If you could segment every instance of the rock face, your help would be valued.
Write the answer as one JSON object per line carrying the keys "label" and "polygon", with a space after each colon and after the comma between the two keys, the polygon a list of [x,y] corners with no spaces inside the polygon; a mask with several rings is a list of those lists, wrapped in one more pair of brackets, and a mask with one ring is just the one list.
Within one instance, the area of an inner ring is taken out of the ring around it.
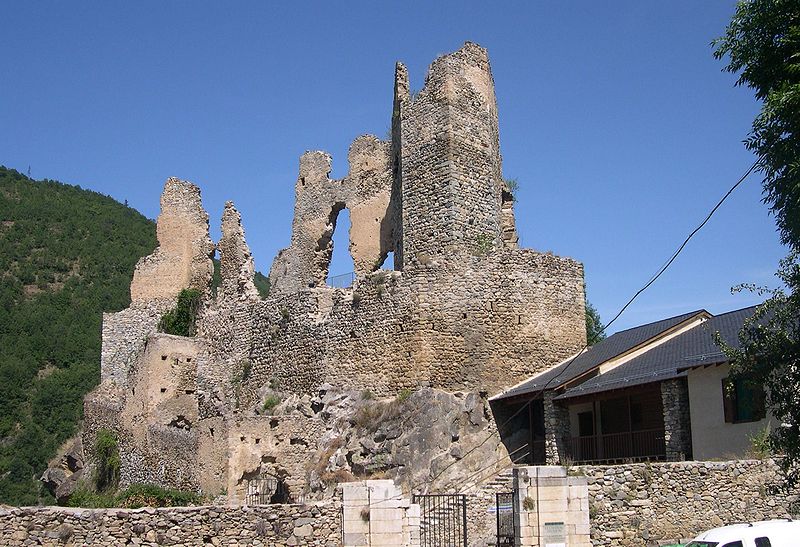
{"label": "rock face", "polygon": [[81,439],[77,437],[65,452],[54,460],[43,474],[40,479],[60,504],[66,502],[75,490],[84,474],[84,455]]}
{"label": "rock face", "polygon": [[[227,496],[229,503],[244,503],[261,482],[280,484],[292,499],[330,497],[334,482],[357,475],[387,474],[408,488],[447,489],[456,475],[468,476],[489,462],[510,463],[497,438],[485,398],[564,359],[585,344],[583,269],[575,260],[518,248],[512,199],[502,175],[494,85],[486,50],[469,42],[460,49],[433,61],[421,92],[412,96],[405,66],[396,65],[390,141],[362,135],[349,147],[349,171],[345,179],[330,180],[331,156],[321,151],[306,152],[300,159],[290,246],[278,254],[270,271],[271,295],[261,300],[253,284],[254,266],[237,209],[227,202],[222,219],[222,239],[214,246],[197,186],[177,179],[166,180],[158,223],[159,248],[137,265],[131,289],[132,307],[103,317],[102,384],[85,398],[84,446],[92,446],[100,428],[115,431],[120,442],[121,483],[149,482]],[[182,288],[195,287],[204,295],[193,339],[156,333],[160,317],[173,306]],[[356,268],[353,287],[337,288],[326,285],[338,216],[345,207],[351,211],[350,250]],[[220,251],[221,285],[214,295],[210,289],[213,251]],[[394,270],[381,269],[392,252]],[[301,406],[285,412],[292,401]]]}

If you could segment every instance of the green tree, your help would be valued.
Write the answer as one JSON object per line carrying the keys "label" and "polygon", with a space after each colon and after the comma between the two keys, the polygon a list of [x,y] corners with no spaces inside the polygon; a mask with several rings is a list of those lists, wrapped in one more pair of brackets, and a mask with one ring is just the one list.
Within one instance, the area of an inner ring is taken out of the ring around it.
{"label": "green tree", "polygon": [[765,385],[768,406],[782,424],[771,433],[769,441],[773,450],[786,456],[780,462],[787,474],[787,486],[794,486],[800,479],[800,319],[800,264],[797,259],[800,248],[800,0],[746,0],[739,3],[724,36],[715,41],[715,57],[728,60],[724,70],[740,75],[736,83],[751,88],[762,105],[745,142],[748,149],[757,155],[757,168],[763,175],[764,200],[775,217],[781,241],[790,247],[790,253],[781,263],[777,274],[786,288],[769,291],[769,296],[739,333],[738,347],[723,347],[731,360],[733,375],[751,378]]}
{"label": "green tree", "polygon": [[594,306],[586,300],[585,303],[585,315],[586,327],[587,345],[592,346],[606,338],[603,328],[603,324],[598,312]]}

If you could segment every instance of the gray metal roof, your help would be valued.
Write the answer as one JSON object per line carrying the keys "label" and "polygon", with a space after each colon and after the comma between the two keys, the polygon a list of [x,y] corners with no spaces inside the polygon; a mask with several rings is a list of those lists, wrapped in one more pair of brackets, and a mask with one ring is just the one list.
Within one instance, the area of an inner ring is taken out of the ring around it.
{"label": "gray metal roof", "polygon": [[709,314],[704,309],[691,312],[618,332],[591,347],[576,357],[568,359],[557,366],[524,382],[493,398],[499,400],[529,394],[535,394],[545,388],[550,389],[555,389],[588,372],[605,362],[626,352],[640,345],[689,319],[701,314]]}
{"label": "gray metal roof", "polygon": [[714,340],[714,333],[718,332],[725,343],[738,348],[738,334],[745,320],[755,312],[755,306],[714,316],[697,326],[661,344],[641,355],[609,371],[568,390],[555,399],[565,399],[664,380],[685,375],[687,369],[726,362],[727,358]]}

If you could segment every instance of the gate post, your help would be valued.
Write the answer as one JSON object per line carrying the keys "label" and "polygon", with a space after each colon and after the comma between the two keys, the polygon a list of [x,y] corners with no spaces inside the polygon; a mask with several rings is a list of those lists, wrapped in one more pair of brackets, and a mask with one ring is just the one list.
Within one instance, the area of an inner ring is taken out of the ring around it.
{"label": "gate post", "polygon": [[537,546],[558,545],[566,547],[591,547],[588,498],[588,484],[585,476],[567,476],[566,468],[558,466],[530,466],[513,468],[514,492],[514,504],[516,512],[514,526],[515,544],[521,546]]}
{"label": "gate post", "polygon": [[356,547],[372,545],[380,545],[404,547],[418,547],[420,543],[420,508],[403,495],[401,489],[396,486],[392,480],[367,480],[340,484],[343,504],[342,520],[343,542],[344,547]]}

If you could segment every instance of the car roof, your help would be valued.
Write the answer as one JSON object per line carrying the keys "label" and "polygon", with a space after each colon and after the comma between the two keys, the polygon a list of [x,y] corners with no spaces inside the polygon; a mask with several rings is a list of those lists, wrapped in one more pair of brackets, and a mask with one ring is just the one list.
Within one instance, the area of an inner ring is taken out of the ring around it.
{"label": "car roof", "polygon": [[791,531],[796,534],[800,531],[800,521],[782,520],[771,520],[749,523],[743,523],[730,525],[709,530],[699,535],[695,539],[701,541],[715,541],[721,543],[745,539],[752,539],[760,537],[767,536],[772,533],[787,531]]}

